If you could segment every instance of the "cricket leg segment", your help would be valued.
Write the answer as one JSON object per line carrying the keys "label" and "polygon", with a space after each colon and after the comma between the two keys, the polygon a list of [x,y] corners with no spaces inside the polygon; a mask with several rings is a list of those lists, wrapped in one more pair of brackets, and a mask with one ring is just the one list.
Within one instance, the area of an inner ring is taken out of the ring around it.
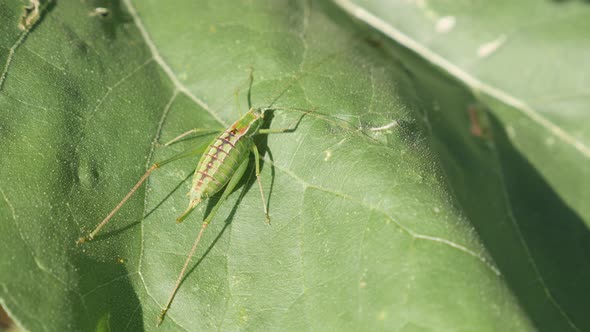
{"label": "cricket leg segment", "polygon": [[80,237],[76,242],[77,245],[79,245],[92,240],[96,235],[110,220],[125,203],[137,190],[150,175],[152,172],[160,167],[160,165],[156,163],[149,168],[135,185],[126,195],[112,211],[107,215],[89,235],[84,237]]}
{"label": "cricket leg segment", "polygon": [[210,134],[215,134],[220,132],[224,130],[201,129],[203,128],[194,128],[190,130],[183,133],[164,144],[163,146],[168,146],[172,144],[177,142],[187,136],[192,135],[190,134],[204,133],[205,135]]}
{"label": "cricket leg segment", "polygon": [[165,306],[161,311],[158,317],[157,326],[161,324],[167,312],[168,311],[184,277],[186,270],[194,254],[204,232],[214,216],[215,216],[219,208],[226,199],[228,195],[232,192],[243,176],[248,166],[248,159],[245,159],[240,165],[228,183],[221,197],[204,221],[191,250],[188,255],[171,294]]}
{"label": "cricket leg segment", "polygon": [[284,133],[288,133],[296,131],[301,122],[306,115],[312,112],[312,110],[306,110],[308,111],[304,111],[304,112],[292,126],[287,128],[271,129],[259,129],[258,134],[271,134]]}
{"label": "cricket leg segment", "polygon": [[274,110],[294,111],[298,112],[303,113],[302,116],[297,123],[294,128],[288,129],[290,128],[276,130],[272,130],[267,133],[279,133],[290,132],[294,131],[301,121],[303,117],[308,115],[332,124],[339,127],[343,127],[345,125],[344,127],[354,128],[354,126],[351,127],[351,124],[344,120],[336,118],[334,118],[327,114],[317,112],[315,108],[310,109],[294,108],[274,108],[268,108]]}
{"label": "cricket leg segment", "polygon": [[266,223],[270,224],[270,217],[268,211],[267,205],[261,182],[260,175],[260,154],[255,144],[252,149],[255,156],[255,172],[259,189],[260,190],[261,198],[263,205],[265,216]]}
{"label": "cricket leg segment", "polygon": [[117,205],[96,227],[89,235],[80,237],[76,242],[77,245],[79,245],[92,240],[98,233],[112,218],[118,211],[127,201],[139,188],[147,179],[151,174],[155,170],[167,164],[180,159],[202,153],[205,146],[201,146],[195,149],[188,150],[173,157],[160,162],[154,164],[150,167],[148,169],[140,179],[134,186]]}
{"label": "cricket leg segment", "polygon": [[174,288],[165,306],[161,311],[158,317],[157,326],[160,326],[176,294],[183,279],[191,259],[194,254],[199,243],[206,228],[209,224],[204,222],[191,249],[188,256],[178,277]]}

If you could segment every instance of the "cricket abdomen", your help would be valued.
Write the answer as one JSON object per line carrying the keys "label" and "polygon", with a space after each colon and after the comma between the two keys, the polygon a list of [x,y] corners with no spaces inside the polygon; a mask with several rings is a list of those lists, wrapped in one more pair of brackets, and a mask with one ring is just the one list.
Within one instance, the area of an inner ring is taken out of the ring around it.
{"label": "cricket abdomen", "polygon": [[253,142],[252,138],[248,137],[240,136],[238,132],[230,128],[221,134],[211,143],[202,156],[197,167],[194,174],[193,181],[190,193],[191,201],[195,199],[205,199],[213,195],[223,188],[231,178],[238,167],[249,155]]}

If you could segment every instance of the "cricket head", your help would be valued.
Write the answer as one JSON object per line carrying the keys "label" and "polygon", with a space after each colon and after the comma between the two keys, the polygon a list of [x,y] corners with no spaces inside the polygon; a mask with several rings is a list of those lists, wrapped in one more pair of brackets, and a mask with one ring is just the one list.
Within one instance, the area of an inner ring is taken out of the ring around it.
{"label": "cricket head", "polygon": [[258,119],[263,119],[267,110],[268,109],[260,108],[252,108],[251,111],[254,116]]}

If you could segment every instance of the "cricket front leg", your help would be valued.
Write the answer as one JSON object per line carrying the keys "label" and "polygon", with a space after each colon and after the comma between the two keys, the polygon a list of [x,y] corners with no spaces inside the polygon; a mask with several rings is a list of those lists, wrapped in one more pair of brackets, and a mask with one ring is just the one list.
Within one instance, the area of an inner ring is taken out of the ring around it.
{"label": "cricket front leg", "polygon": [[291,127],[286,128],[272,129],[274,128],[266,129],[259,129],[258,134],[269,134],[288,133],[295,132],[303,119],[306,115],[314,111],[312,110],[307,110],[309,111],[305,111]]}

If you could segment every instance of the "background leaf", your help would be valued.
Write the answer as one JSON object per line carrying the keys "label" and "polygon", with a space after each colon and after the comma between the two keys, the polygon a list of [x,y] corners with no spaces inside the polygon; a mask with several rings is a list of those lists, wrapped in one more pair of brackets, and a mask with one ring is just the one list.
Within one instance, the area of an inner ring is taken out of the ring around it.
{"label": "background leaf", "polygon": [[[384,34],[390,41],[408,51],[402,60],[420,79],[423,97],[439,154],[458,199],[528,314],[539,328],[550,330],[586,330],[590,326],[583,309],[588,305],[586,295],[589,291],[590,262],[588,258],[590,216],[587,211],[588,131],[586,110],[589,101],[584,91],[587,74],[584,63],[588,55],[587,21],[584,17],[590,10],[585,1],[497,2],[448,3],[444,2],[337,1],[346,11]],[[482,129],[480,135],[493,149],[484,155],[464,128],[475,114]],[[461,92],[437,82],[426,69],[431,66],[463,87]],[[473,94],[460,103],[461,93]],[[453,100],[446,106],[443,100]]]}
{"label": "background leaf", "polygon": [[[548,1],[454,2],[355,0],[337,0],[348,11],[391,38],[412,50],[447,74],[463,82],[476,95],[478,100],[487,105],[507,132],[511,143],[539,172],[566,203],[590,226],[590,207],[588,203],[588,168],[590,157],[590,128],[586,119],[590,97],[587,92],[588,80],[587,60],[590,56],[590,41],[588,37],[590,5],[587,1]],[[562,172],[564,165],[568,166],[568,172]]]}
{"label": "background leaf", "polygon": [[[585,304],[580,280],[587,279],[588,237],[584,224],[512,145],[495,116],[486,117],[489,103],[478,103],[463,84],[441,73],[418,56],[364,29],[333,4],[302,1],[200,2],[97,2],[49,3],[33,30],[21,32],[17,27],[23,4],[16,1],[1,1],[0,8],[0,26],[0,60],[5,63],[0,88],[0,165],[0,248],[6,253],[0,261],[0,300],[22,327],[32,330],[153,330],[160,307],[164,304],[210,202],[179,226],[172,221],[187,207],[186,195],[196,159],[180,161],[157,172],[95,241],[77,248],[74,240],[94,227],[133,185],[150,164],[212,138],[202,136],[164,149],[157,145],[193,127],[224,128],[246,110],[245,89],[250,65],[254,68],[253,104],[267,105],[278,96],[276,107],[314,108],[330,117],[306,116],[296,132],[260,140],[265,152],[262,181],[269,199],[272,226],[265,225],[259,195],[251,176],[231,195],[212,224],[161,330],[243,329],[398,330],[436,329],[527,330],[536,326],[583,330],[588,323],[581,311]],[[468,105],[473,104],[490,136],[474,137],[469,131]],[[275,111],[271,127],[290,126],[301,113]],[[98,7],[108,8],[108,17],[88,16]],[[539,198],[548,203],[536,210]],[[236,88],[240,107],[233,101]]]}

